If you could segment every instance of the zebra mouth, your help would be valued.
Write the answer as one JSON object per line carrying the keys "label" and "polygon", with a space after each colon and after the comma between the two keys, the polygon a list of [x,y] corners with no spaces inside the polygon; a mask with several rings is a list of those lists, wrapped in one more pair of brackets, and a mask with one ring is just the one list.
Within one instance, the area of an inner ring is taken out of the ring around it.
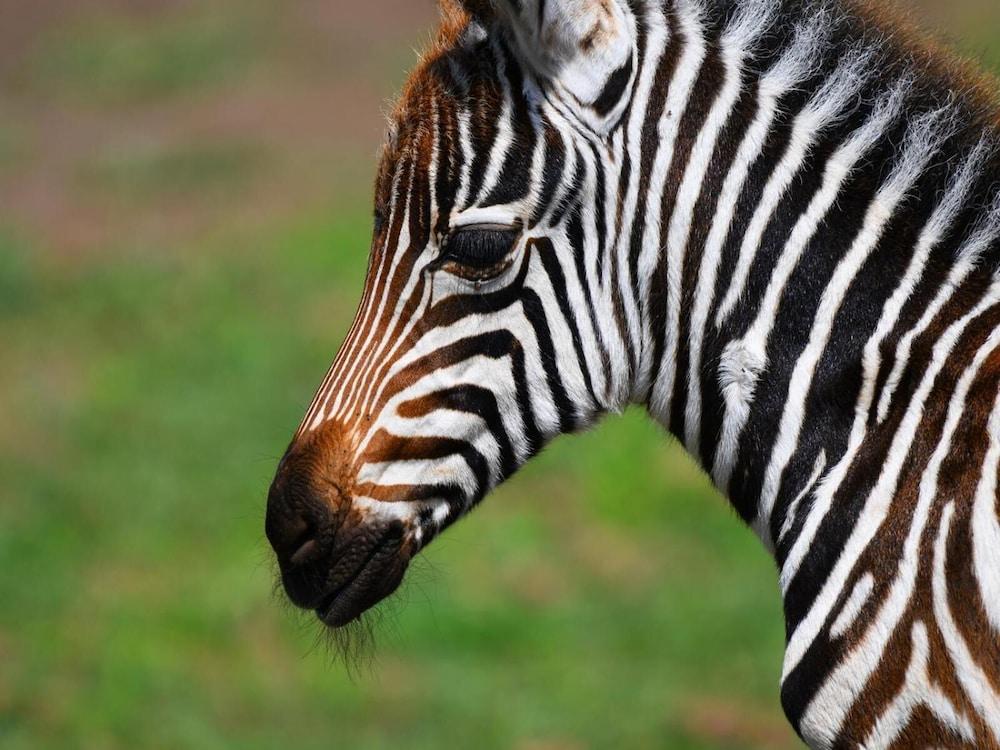
{"label": "zebra mouth", "polygon": [[402,546],[398,538],[389,537],[376,544],[356,570],[344,581],[325,594],[313,608],[319,620],[330,628],[339,628],[349,624],[394,592],[401,582],[408,566],[408,558],[402,551]]}

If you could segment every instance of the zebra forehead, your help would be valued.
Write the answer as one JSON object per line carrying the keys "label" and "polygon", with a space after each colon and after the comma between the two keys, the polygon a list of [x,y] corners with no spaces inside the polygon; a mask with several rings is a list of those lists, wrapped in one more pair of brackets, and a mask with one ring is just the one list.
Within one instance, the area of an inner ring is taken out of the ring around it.
{"label": "zebra forehead", "polygon": [[[387,133],[380,154],[376,190],[376,210],[386,210],[394,196],[393,190],[401,173],[420,182],[433,161],[452,171],[472,153],[489,149],[496,135],[494,126],[503,118],[511,97],[520,99],[523,73],[517,61],[501,40],[490,38],[483,27],[467,14],[461,12],[456,18],[445,19],[437,41],[424,55],[408,78],[390,115]],[[511,119],[508,135],[508,148],[514,152],[534,139],[528,132],[533,128],[531,118]]]}
{"label": "zebra forehead", "polygon": [[439,36],[438,42],[425,53],[405,83],[391,119],[401,130],[414,115],[427,111],[430,103],[441,100],[458,104],[487,104],[502,97],[501,69],[509,65],[512,60],[501,52],[482,26],[467,17],[467,23],[457,35],[445,30]]}

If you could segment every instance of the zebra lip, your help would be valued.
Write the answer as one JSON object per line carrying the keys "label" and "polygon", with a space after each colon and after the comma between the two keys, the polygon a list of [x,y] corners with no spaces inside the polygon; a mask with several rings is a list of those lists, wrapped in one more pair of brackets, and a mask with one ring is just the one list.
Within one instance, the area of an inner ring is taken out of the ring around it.
{"label": "zebra lip", "polygon": [[350,577],[321,598],[313,608],[318,618],[329,627],[338,628],[350,623],[380,601],[395,591],[401,581],[408,562],[398,553],[398,546],[386,540],[374,546],[365,560]]}

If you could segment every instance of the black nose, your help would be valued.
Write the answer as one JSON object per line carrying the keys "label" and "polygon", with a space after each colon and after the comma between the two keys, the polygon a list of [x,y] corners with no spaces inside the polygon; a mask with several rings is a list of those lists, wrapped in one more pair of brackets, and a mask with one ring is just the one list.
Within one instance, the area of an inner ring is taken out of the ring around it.
{"label": "black nose", "polygon": [[332,521],[333,511],[328,502],[312,490],[307,479],[283,466],[271,485],[268,496],[265,529],[266,536],[276,554],[279,564],[283,571],[305,566],[323,555],[323,540],[327,537]]}
{"label": "black nose", "polygon": [[271,510],[282,501],[272,502],[273,494],[269,499],[265,531],[268,539],[283,566],[297,566],[309,561],[318,551],[318,529],[316,521],[302,514]]}

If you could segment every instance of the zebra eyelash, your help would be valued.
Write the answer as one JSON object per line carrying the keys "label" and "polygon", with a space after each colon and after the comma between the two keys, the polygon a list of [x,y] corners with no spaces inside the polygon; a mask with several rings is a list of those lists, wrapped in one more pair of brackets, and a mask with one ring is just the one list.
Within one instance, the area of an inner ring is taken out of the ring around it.
{"label": "zebra eyelash", "polygon": [[521,237],[521,229],[517,227],[493,225],[475,225],[455,228],[442,239],[440,254],[433,264],[435,268],[444,268],[462,278],[478,282],[487,280],[497,276],[509,267],[511,257]]}

